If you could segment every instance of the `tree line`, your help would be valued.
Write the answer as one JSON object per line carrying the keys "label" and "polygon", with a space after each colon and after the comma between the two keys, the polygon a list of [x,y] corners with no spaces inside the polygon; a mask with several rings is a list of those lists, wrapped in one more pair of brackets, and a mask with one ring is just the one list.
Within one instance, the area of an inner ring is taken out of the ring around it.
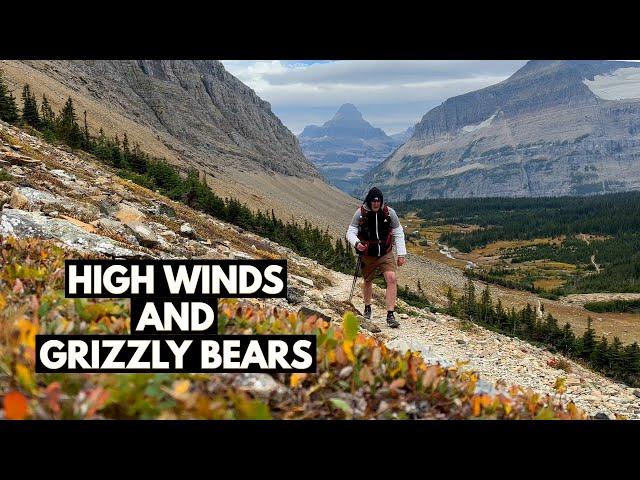
{"label": "tree line", "polygon": [[[425,226],[455,224],[477,224],[482,228],[471,232],[449,232],[440,236],[440,241],[465,252],[502,240],[530,240],[536,238],[567,236],[560,245],[540,244],[512,249],[504,252],[503,258],[510,257],[513,263],[543,259],[574,264],[580,267],[578,271],[568,277],[564,286],[553,291],[554,296],[572,293],[611,292],[640,292],[640,192],[625,192],[587,197],[432,199],[406,202],[396,205],[399,212],[417,211]],[[606,238],[587,242],[575,237],[582,232]],[[596,256],[598,264],[603,268],[599,274],[590,274],[594,269],[590,260],[592,255]],[[494,278],[496,284],[501,282],[499,271],[488,275]]]}
{"label": "tree line", "polygon": [[455,297],[451,288],[447,291],[448,304],[445,311],[450,315],[479,324],[494,331],[546,346],[552,351],[556,351],[585,364],[589,367],[610,377],[624,382],[632,386],[640,386],[640,348],[637,342],[624,346],[616,336],[610,343],[604,336],[597,340],[592,324],[592,318],[588,317],[588,327],[581,337],[576,336],[568,322],[561,328],[552,314],[543,312],[543,318],[539,318],[530,304],[520,310],[506,309],[499,298],[496,304],[491,297],[488,284],[478,299],[473,281],[468,278],[463,295]]}
{"label": "tree line", "polygon": [[185,173],[162,158],[152,157],[141,149],[137,142],[132,144],[125,131],[121,140],[117,134],[112,138],[107,137],[101,127],[97,136],[90,135],[86,111],[83,112],[83,125],[79,124],[73,101],[70,96],[59,114],[54,113],[45,94],[40,105],[28,84],[24,85],[22,93],[22,110],[18,109],[15,99],[3,80],[0,71],[0,119],[9,123],[32,129],[51,143],[61,142],[72,148],[85,151],[117,169],[118,175],[162,194],[221,220],[234,224],[244,229],[265,237],[302,255],[315,260],[329,268],[346,273],[352,273],[356,261],[352,248],[340,238],[334,242],[328,232],[310,224],[305,220],[302,225],[293,219],[285,222],[275,216],[274,211],[253,211],[238,199],[218,196],[194,168]]}

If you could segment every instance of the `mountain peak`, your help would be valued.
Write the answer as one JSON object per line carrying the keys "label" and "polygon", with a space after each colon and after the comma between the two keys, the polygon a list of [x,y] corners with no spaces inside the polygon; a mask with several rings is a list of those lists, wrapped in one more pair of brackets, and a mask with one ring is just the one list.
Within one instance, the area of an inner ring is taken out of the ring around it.
{"label": "mountain peak", "polygon": [[338,110],[334,116],[334,119],[339,118],[362,119],[362,113],[358,110],[356,106],[350,103],[344,103]]}

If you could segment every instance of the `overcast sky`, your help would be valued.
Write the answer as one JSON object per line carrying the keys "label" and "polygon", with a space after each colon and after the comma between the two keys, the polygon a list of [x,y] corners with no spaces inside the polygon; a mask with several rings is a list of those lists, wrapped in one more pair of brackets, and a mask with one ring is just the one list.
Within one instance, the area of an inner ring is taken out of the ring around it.
{"label": "overcast sky", "polygon": [[496,60],[490,61],[456,61],[450,60],[420,61],[246,61],[222,60],[226,69],[254,90],[262,98],[271,103],[272,110],[296,136],[309,124],[320,125],[331,118],[340,105],[353,102],[373,126],[381,128],[390,135],[401,131],[418,122],[427,111],[451,97],[504,81],[527,61]]}

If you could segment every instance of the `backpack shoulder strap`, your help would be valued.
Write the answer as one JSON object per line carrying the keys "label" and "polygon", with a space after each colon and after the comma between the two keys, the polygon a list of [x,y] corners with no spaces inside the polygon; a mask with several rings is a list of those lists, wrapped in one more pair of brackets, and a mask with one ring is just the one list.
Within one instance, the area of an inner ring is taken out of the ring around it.
{"label": "backpack shoulder strap", "polygon": [[390,218],[389,208],[388,205],[385,204],[383,208],[383,213],[385,218]]}

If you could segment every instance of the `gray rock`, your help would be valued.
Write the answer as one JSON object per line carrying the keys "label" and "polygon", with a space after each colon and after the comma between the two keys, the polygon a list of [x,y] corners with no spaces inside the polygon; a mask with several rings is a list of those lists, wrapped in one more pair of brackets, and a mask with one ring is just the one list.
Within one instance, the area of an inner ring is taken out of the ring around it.
{"label": "gray rock", "polygon": [[39,210],[46,212],[54,211],[61,212],[66,212],[87,217],[95,217],[98,213],[98,209],[89,204],[81,204],[69,198],[57,195],[44,191],[34,189],[30,187],[19,186],[14,189],[9,204],[13,208],[32,211]]}
{"label": "gray rock", "polygon": [[129,249],[124,245],[111,239],[87,232],[81,228],[65,220],[47,217],[36,212],[30,212],[14,209],[4,209],[0,216],[0,234],[7,236],[11,235],[20,238],[56,239],[67,247],[83,253],[99,253],[118,258],[131,258],[150,257],[149,255]]}
{"label": "gray rock", "polygon": [[596,420],[608,420],[610,419],[608,415],[607,414],[602,412],[598,412],[592,417]]}
{"label": "gray rock", "polygon": [[164,203],[158,202],[160,203],[155,204],[155,211],[157,215],[165,216],[170,218],[174,218],[176,217],[176,213],[174,209],[170,206]]}
{"label": "gray rock", "polygon": [[313,288],[314,284],[313,280],[307,278],[292,274],[289,274],[289,277],[298,281],[299,282],[309,286]]}
{"label": "gray rock", "polygon": [[120,233],[124,231],[125,226],[120,222],[116,220],[109,218],[101,218],[93,222],[90,223],[95,226],[103,229],[109,231]]}
{"label": "gray rock", "polygon": [[374,323],[370,320],[368,320],[361,316],[358,316],[359,322],[360,327],[372,333],[377,333],[381,332],[381,330],[379,326]]}
{"label": "gray rock", "polygon": [[640,390],[638,389],[637,389],[633,391],[633,393],[636,397],[640,398]]}
{"label": "gray rock", "polygon": [[461,345],[466,345],[467,343],[467,341],[463,339],[456,339],[456,342]]}
{"label": "gray rock", "polygon": [[134,222],[139,222],[145,219],[146,215],[138,209],[131,205],[123,203],[119,203],[117,206],[117,210],[115,216],[119,221],[123,223]]}
{"label": "gray rock", "polygon": [[332,322],[332,318],[329,316],[317,310],[312,309],[307,307],[303,307],[298,310],[298,313],[303,315],[306,318],[313,316],[319,317],[330,323]]}
{"label": "gray rock", "polygon": [[239,259],[252,260],[253,258],[252,256],[247,254],[243,252],[236,251],[232,251],[228,253],[229,260],[230,259]]}
{"label": "gray rock", "polygon": [[184,236],[191,238],[195,238],[196,234],[195,235],[195,231],[192,226],[188,223],[183,223],[180,227],[180,233]]}
{"label": "gray rock", "polygon": [[494,385],[487,381],[482,379],[478,379],[476,383],[474,394],[483,394],[496,395],[498,392]]}
{"label": "gray rock", "polygon": [[295,305],[302,303],[304,301],[304,297],[305,291],[299,288],[288,286],[287,289],[287,300],[290,304]]}
{"label": "gray rock", "polygon": [[74,182],[77,180],[75,175],[67,173],[66,171],[59,169],[53,169],[49,171],[56,176],[64,180],[66,180],[70,182]]}
{"label": "gray rock", "polygon": [[248,392],[258,397],[267,398],[273,395],[285,395],[289,390],[283,385],[276,381],[270,374],[264,373],[240,373],[235,378],[233,382],[234,387]]}
{"label": "gray rock", "polygon": [[132,231],[132,232],[140,244],[140,245],[151,248],[155,246],[160,242],[159,238],[155,234],[148,225],[146,225],[140,222],[131,221],[124,224]]}

